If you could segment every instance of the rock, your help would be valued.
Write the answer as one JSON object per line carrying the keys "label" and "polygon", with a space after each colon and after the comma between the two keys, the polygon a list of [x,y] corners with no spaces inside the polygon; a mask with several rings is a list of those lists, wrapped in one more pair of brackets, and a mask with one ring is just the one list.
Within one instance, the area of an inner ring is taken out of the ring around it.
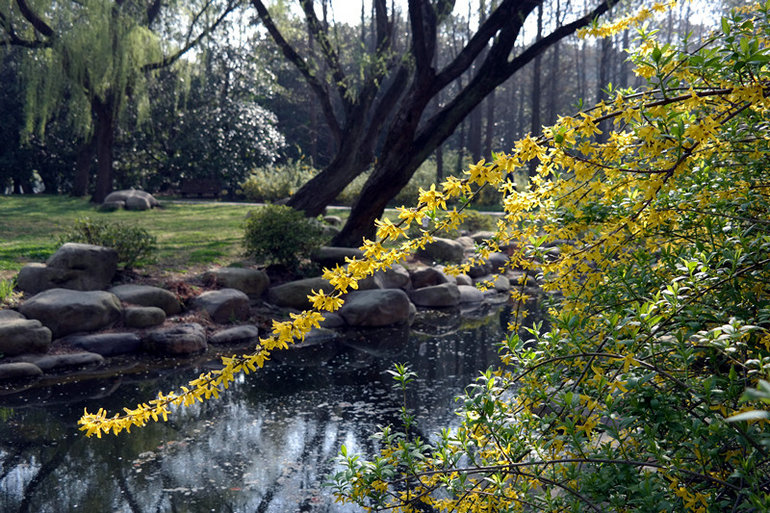
{"label": "rock", "polygon": [[203,351],[207,348],[206,334],[202,326],[196,323],[187,323],[168,328],[156,330],[149,333],[142,339],[142,347],[150,353],[168,355],[183,355],[195,353]]}
{"label": "rock", "polygon": [[461,244],[466,250],[470,250],[474,249],[475,245],[475,242],[473,238],[469,236],[461,236],[457,238],[456,237],[455,241]]}
{"label": "rock", "polygon": [[331,329],[338,328],[345,326],[346,324],[343,318],[339,315],[335,313],[329,312],[323,312],[324,319],[320,322],[321,328],[327,328]]}
{"label": "rock", "polygon": [[460,274],[455,277],[455,281],[458,286],[463,285],[465,285],[472,286],[473,284],[472,278],[466,274]]}
{"label": "rock", "polygon": [[14,310],[4,309],[0,311],[0,323],[22,319],[26,319],[23,315]]}
{"label": "rock", "polygon": [[[74,243],[64,243],[45,263],[49,268],[81,271],[85,273],[81,278],[83,286],[88,288],[79,288],[75,290],[100,290],[105,288],[112,280],[117,269],[118,255],[116,249],[88,244]],[[59,287],[63,288],[75,288],[73,287]]]}
{"label": "rock", "polygon": [[119,202],[124,202],[125,208],[128,210],[147,210],[159,205],[158,201],[151,194],[140,190],[131,189],[125,190],[115,191],[111,193],[104,199],[104,203]]}
{"label": "rock", "polygon": [[87,335],[73,335],[60,340],[61,342],[71,347],[80,348],[86,351],[99,354],[103,356],[111,356],[130,353],[135,353],[141,350],[142,342],[140,338],[137,334],[128,332],[122,333],[110,333]]}
{"label": "rock", "polygon": [[306,279],[298,280],[286,283],[270,288],[268,292],[268,300],[272,303],[279,307],[286,308],[293,308],[299,310],[309,309],[312,306],[306,297],[314,290],[317,292],[322,289],[329,294],[333,289],[330,283],[326,280],[320,277]]}
{"label": "rock", "polygon": [[109,291],[117,296],[121,301],[132,304],[147,307],[151,306],[161,308],[165,312],[167,316],[175,315],[181,312],[182,308],[181,304],[174,293],[158,287],[144,285],[126,284],[111,288]]}
{"label": "rock", "polygon": [[507,265],[509,257],[506,254],[498,252],[492,252],[488,258],[488,262],[492,268],[492,272],[496,273],[500,273],[500,268],[503,268]]}
{"label": "rock", "polygon": [[46,352],[49,348],[52,338],[51,330],[43,326],[39,320],[28,320],[23,318],[0,322],[0,354],[7,356],[12,356],[25,353]]}
{"label": "rock", "polygon": [[384,326],[399,323],[406,323],[409,319],[409,299],[406,293],[399,289],[376,289],[372,290],[358,291],[349,294],[339,313],[349,326]]}
{"label": "rock", "polygon": [[74,353],[53,355],[37,356],[25,356],[18,358],[22,361],[34,364],[43,371],[47,372],[58,369],[104,364],[104,359],[102,355],[90,352],[82,352],[80,353]]}
{"label": "rock", "polygon": [[76,291],[57,288],[42,292],[34,296],[20,306],[20,312],[30,319],[36,319],[51,330],[54,338],[77,332],[95,331],[110,327],[122,318],[122,307],[117,297],[112,293],[101,291]]}
{"label": "rock", "polygon": [[20,290],[30,294],[34,294],[54,288],[61,288],[84,291],[105,289],[111,282],[117,269],[118,257],[117,252],[111,248],[86,244],[74,243],[66,243],[60,247],[55,254],[50,257],[46,264],[30,264],[23,267],[17,277],[17,285]]}
{"label": "rock", "polygon": [[463,285],[458,285],[458,289],[460,293],[459,303],[469,303],[480,302],[484,300],[484,295],[482,291],[473,286]]}
{"label": "rock", "polygon": [[432,267],[428,267],[413,271],[411,274],[412,287],[416,289],[426,287],[433,286],[451,282],[448,276],[440,270]]}
{"label": "rock", "polygon": [[248,319],[249,315],[249,300],[247,295],[241,291],[231,288],[209,291],[203,293],[193,300],[193,305],[196,309],[205,311],[214,322],[222,324],[234,321],[242,321]]}
{"label": "rock", "polygon": [[429,244],[423,249],[418,251],[418,254],[439,262],[460,263],[464,256],[464,249],[463,245],[451,239],[435,237],[433,242]]}
{"label": "rock", "polygon": [[411,279],[408,271],[401,264],[393,264],[390,268],[377,271],[374,276],[379,288],[388,289],[396,288],[405,290],[411,287]]}
{"label": "rock", "polygon": [[34,364],[25,362],[18,362],[16,363],[10,363],[0,364],[0,381],[5,381],[30,378],[38,377],[43,375],[43,371]]}
{"label": "rock", "polygon": [[209,343],[214,344],[245,344],[256,343],[258,340],[259,334],[258,327],[251,325],[243,325],[219,331],[210,337],[209,338]]}
{"label": "rock", "polygon": [[488,262],[478,263],[475,264],[468,270],[468,274],[474,281],[479,278],[491,274],[492,270],[492,265]]}
{"label": "rock", "polygon": [[495,275],[489,274],[474,279],[474,285],[480,283],[487,282],[491,282],[495,290],[499,292],[506,292],[510,290],[511,286],[510,281],[506,276],[502,275]]}
{"label": "rock", "polygon": [[341,227],[342,225],[342,221],[341,217],[333,215],[327,215],[323,217],[324,222],[332,226],[337,227]]}
{"label": "rock", "polygon": [[304,341],[298,341],[289,345],[288,349],[275,351],[271,354],[271,358],[282,363],[296,366],[313,367],[323,365],[336,355],[338,351],[337,342],[339,335],[333,330],[322,328],[315,328],[305,335]]}
{"label": "rock", "polygon": [[363,279],[358,281],[358,291],[364,290],[368,290],[377,289],[381,288],[378,281],[374,276],[370,275]]}
{"label": "rock", "polygon": [[474,243],[481,243],[485,241],[494,237],[496,232],[488,231],[480,231],[472,234],[469,236],[473,239]]}
{"label": "rock", "polygon": [[229,288],[239,290],[250,296],[256,297],[261,296],[264,291],[269,287],[270,281],[268,275],[264,272],[260,270],[244,268],[230,267],[224,267],[222,268],[210,270],[205,273],[204,278],[213,280],[215,284],[223,288]]}
{"label": "rock", "polygon": [[108,202],[106,201],[99,206],[99,211],[106,212],[113,212],[125,208],[127,202],[123,201],[110,201]]}
{"label": "rock", "polygon": [[162,324],[166,319],[166,314],[163,309],[152,306],[147,307],[139,306],[132,306],[126,308],[124,312],[124,324],[128,327],[141,329]]}
{"label": "rock", "polygon": [[313,255],[312,260],[318,263],[321,267],[332,268],[336,265],[345,266],[345,258],[353,258],[362,259],[364,255],[360,249],[343,247],[333,247],[323,246]]}
{"label": "rock", "polygon": [[460,292],[457,285],[450,283],[443,284],[420,288],[409,292],[409,297],[417,306],[432,307],[445,307],[458,305],[460,301]]}

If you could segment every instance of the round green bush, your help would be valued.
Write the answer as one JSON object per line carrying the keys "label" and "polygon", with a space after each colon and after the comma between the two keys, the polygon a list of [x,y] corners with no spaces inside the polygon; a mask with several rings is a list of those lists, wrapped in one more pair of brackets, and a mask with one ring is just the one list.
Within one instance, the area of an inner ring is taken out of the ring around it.
{"label": "round green bush", "polygon": [[307,258],[320,247],[322,240],[322,232],[320,226],[304,216],[302,213],[287,206],[270,204],[250,212],[245,224],[244,246],[247,255],[262,263],[269,264],[277,263],[285,265],[290,268],[296,269],[302,259]]}
{"label": "round green bush", "polygon": [[118,259],[125,269],[130,269],[144,262],[151,261],[157,249],[157,239],[143,228],[122,223],[84,217],[77,219],[70,230],[59,237],[58,241],[59,245],[70,242],[98,245],[115,249],[118,254]]}

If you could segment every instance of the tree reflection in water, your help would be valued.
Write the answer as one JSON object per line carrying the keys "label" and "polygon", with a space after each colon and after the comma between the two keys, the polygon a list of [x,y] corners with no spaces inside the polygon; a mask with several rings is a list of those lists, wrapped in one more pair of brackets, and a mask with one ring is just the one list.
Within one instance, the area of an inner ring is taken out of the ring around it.
{"label": "tree reflection in water", "polygon": [[370,453],[376,449],[370,436],[380,425],[397,423],[400,404],[387,371],[394,362],[408,362],[419,375],[407,400],[416,411],[421,432],[428,434],[453,421],[454,397],[483,370],[499,361],[496,343],[503,337],[499,312],[461,316],[459,311],[421,313],[412,328],[351,333],[344,343],[336,342],[332,352],[310,353],[300,358],[280,358],[258,373],[240,380],[221,398],[180,411],[169,422],[151,425],[116,437],[86,440],[74,427],[84,406],[94,411],[100,406],[114,411],[141,398],[150,399],[159,390],[170,391],[202,371],[202,367],[151,372],[152,376],[114,378],[0,397],[4,421],[0,426],[0,512],[174,512],[178,513],[223,512],[356,511],[336,504],[322,484],[342,443],[354,451]]}

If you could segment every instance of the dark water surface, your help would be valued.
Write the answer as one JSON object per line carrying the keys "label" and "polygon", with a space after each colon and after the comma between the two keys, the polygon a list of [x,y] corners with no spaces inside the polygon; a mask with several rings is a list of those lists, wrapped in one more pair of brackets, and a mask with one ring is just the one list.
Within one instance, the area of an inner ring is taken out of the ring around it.
{"label": "dark water surface", "polygon": [[0,396],[0,512],[96,512],[146,513],[155,512],[235,512],[356,511],[353,507],[337,505],[322,484],[334,468],[332,460],[343,443],[351,450],[372,454],[375,448],[370,437],[379,424],[397,424],[400,401],[387,372],[394,362],[408,362],[420,376],[410,391],[409,404],[417,411],[420,431],[429,434],[455,420],[453,398],[480,372],[498,361],[497,344],[503,337],[500,311],[461,314],[458,310],[439,313],[420,313],[413,327],[354,335],[349,344],[280,361],[240,380],[218,399],[179,411],[168,421],[116,436],[86,439],[75,427],[84,406],[93,412],[102,406],[112,413],[173,389],[217,364],[198,361],[186,368],[158,370],[37,389],[20,394]]}

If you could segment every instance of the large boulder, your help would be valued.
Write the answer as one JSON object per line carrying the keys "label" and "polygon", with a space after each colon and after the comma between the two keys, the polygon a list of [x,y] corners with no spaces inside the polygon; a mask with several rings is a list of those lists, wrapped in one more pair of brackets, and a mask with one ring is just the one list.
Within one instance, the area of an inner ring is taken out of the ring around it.
{"label": "large boulder", "polygon": [[471,303],[480,302],[484,300],[484,295],[482,291],[477,288],[473,286],[463,285],[458,285],[458,289],[460,293],[459,303]]}
{"label": "large boulder", "polygon": [[143,348],[151,353],[165,355],[183,355],[197,353],[203,351],[207,348],[207,342],[205,330],[202,326],[196,323],[178,324],[173,327],[156,330],[146,334],[142,341]]}
{"label": "large boulder", "polygon": [[453,283],[443,283],[445,284],[436,285],[413,290],[409,292],[409,297],[417,306],[430,307],[442,307],[455,306],[460,303],[460,292],[457,285]]}
{"label": "large boulder", "polygon": [[204,292],[193,300],[193,306],[198,310],[205,311],[214,322],[219,323],[226,323],[234,321],[240,321],[248,319],[249,315],[249,300],[247,295],[239,290],[228,288]]}
{"label": "large boulder", "polygon": [[43,326],[39,320],[16,319],[12,320],[0,321],[0,354],[7,356],[29,353],[46,352],[50,345],[52,338],[51,330]]}
{"label": "large boulder", "polygon": [[164,323],[166,316],[165,312],[160,308],[152,306],[147,307],[141,306],[128,306],[124,312],[124,322],[127,327],[140,329],[159,325]]}
{"label": "large boulder", "polygon": [[419,250],[418,254],[434,261],[452,263],[460,263],[464,256],[465,247],[460,243],[451,239],[436,237],[431,243],[426,245],[424,249]]}
{"label": "large boulder", "polygon": [[468,274],[474,281],[479,278],[491,274],[493,270],[493,266],[487,261],[482,262],[478,262],[472,265],[468,271]]}
{"label": "large boulder", "polygon": [[492,272],[499,273],[501,268],[506,268],[509,258],[505,253],[498,252],[494,252],[489,255],[488,261],[492,268]]}
{"label": "large boulder", "polygon": [[147,307],[151,306],[161,308],[168,315],[175,315],[181,312],[182,306],[176,295],[169,291],[158,287],[144,285],[124,284],[112,288],[108,291],[114,294],[122,301],[128,303]]}
{"label": "large boulder", "polygon": [[34,296],[22,304],[18,310],[28,318],[39,320],[42,324],[50,329],[55,339],[71,333],[80,332],[96,331],[110,327],[122,318],[122,307],[118,298],[114,294],[103,291],[76,291],[57,288],[42,292]]}
{"label": "large boulder", "polygon": [[268,300],[273,304],[279,307],[301,310],[307,309],[312,306],[307,297],[313,290],[318,291],[322,289],[329,294],[333,289],[330,283],[326,280],[320,277],[306,279],[298,280],[286,283],[270,288],[268,292]]}
{"label": "large boulder", "polygon": [[411,274],[411,282],[414,289],[438,285],[451,282],[451,279],[442,270],[432,267],[415,269]]}
{"label": "large boulder", "polygon": [[30,264],[22,268],[17,277],[17,286],[26,293],[35,294],[42,291],[54,288],[61,288],[84,291],[105,289],[111,282],[117,270],[118,256],[114,249],[95,245],[76,243],[66,243],[60,247],[55,254],[50,257],[46,264]]}
{"label": "large boulder", "polygon": [[97,365],[104,363],[104,359],[102,355],[90,352],[80,352],[78,353],[72,353],[52,355],[44,355],[36,356],[26,355],[18,360],[33,364],[45,372],[49,372],[63,369]]}
{"label": "large boulder", "polygon": [[408,296],[402,289],[373,289],[353,292],[348,295],[344,305],[339,312],[349,326],[364,326],[368,327],[389,325],[408,322],[410,313],[410,304]]}
{"label": "large boulder", "polygon": [[210,270],[205,273],[204,278],[212,281],[220,287],[225,288],[237,289],[250,296],[259,297],[269,286],[270,280],[267,274],[263,271],[255,269],[232,267],[224,267],[222,268]]}
{"label": "large boulder", "polygon": [[104,203],[117,203],[122,202],[127,210],[147,210],[159,205],[158,201],[151,194],[140,190],[131,189],[125,190],[115,191],[111,193],[104,199]]}
{"label": "large boulder", "polygon": [[240,344],[238,345],[255,343],[258,341],[259,333],[258,328],[253,325],[242,325],[220,331],[209,337],[209,343],[214,344]]}
{"label": "large boulder", "polygon": [[2,309],[0,312],[0,323],[14,320],[25,319],[25,317],[17,311],[8,309]]}
{"label": "large boulder", "polygon": [[511,287],[510,280],[506,276],[502,275],[498,275],[488,274],[490,275],[481,276],[474,279],[474,284],[480,284],[478,283],[486,284],[491,283],[493,288],[498,292],[505,292],[509,291]]}
{"label": "large boulder", "polygon": [[25,362],[17,362],[15,363],[10,363],[0,364],[0,381],[4,381],[22,379],[35,378],[43,375],[43,371],[34,364]]}
{"label": "large boulder", "polygon": [[389,268],[380,270],[375,273],[374,278],[380,288],[387,289],[395,288],[406,289],[411,288],[411,281],[409,273],[401,264],[394,264]]}
{"label": "large boulder", "polygon": [[89,334],[90,335],[72,335],[60,340],[62,343],[70,347],[79,348],[92,353],[96,353],[105,356],[111,356],[130,353],[135,353],[141,350],[142,343],[141,339],[137,334],[128,332],[119,332],[117,333]]}

